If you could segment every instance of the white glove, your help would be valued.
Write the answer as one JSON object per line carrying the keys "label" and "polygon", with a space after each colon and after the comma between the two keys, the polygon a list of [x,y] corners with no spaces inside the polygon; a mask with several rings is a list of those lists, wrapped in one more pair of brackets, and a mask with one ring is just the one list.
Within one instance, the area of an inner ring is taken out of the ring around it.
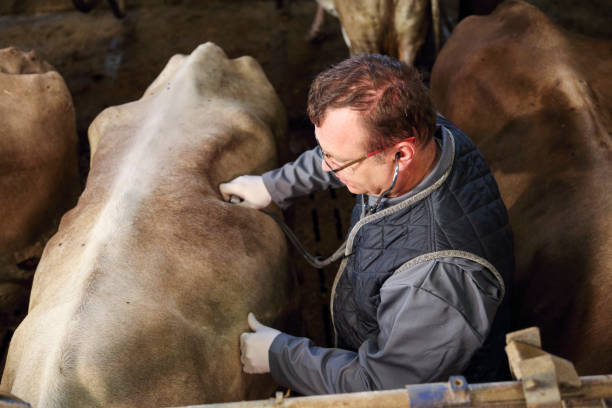
{"label": "white glove", "polygon": [[261,176],[244,175],[236,178],[226,183],[222,183],[219,185],[219,189],[225,201],[231,201],[229,200],[236,197],[243,200],[237,204],[256,209],[266,208],[271,203],[272,199],[264,184]]}
{"label": "white glove", "polygon": [[248,322],[249,326],[254,333],[245,332],[241,334],[240,339],[241,357],[241,361],[243,365],[243,372],[251,374],[260,374],[270,372],[268,352],[271,345],[274,340],[281,332],[277,330],[264,325],[258,322],[253,313],[248,313]]}

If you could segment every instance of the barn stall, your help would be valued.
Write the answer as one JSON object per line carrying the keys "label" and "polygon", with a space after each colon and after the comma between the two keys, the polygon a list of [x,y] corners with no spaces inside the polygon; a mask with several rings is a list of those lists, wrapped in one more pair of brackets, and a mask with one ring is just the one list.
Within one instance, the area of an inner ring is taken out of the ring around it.
{"label": "barn stall", "polygon": [[[94,10],[86,14],[76,11],[70,1],[38,1],[4,2],[0,10],[1,47],[14,46],[27,50],[34,49],[61,73],[72,95],[76,113],[80,178],[83,186],[89,169],[89,147],[87,141],[87,129],[94,118],[105,108],[137,99],[158,74],[171,56],[178,53],[188,54],[200,44],[209,41],[216,43],[232,58],[247,55],[253,56],[261,65],[285,106],[289,126],[287,144],[280,149],[280,162],[294,159],[302,151],[315,145],[312,130],[305,113],[306,95],[311,78],[328,66],[348,56],[348,51],[342,39],[338,20],[328,16],[315,40],[305,40],[318,6],[312,1],[161,1],[128,1],[126,17],[117,19],[103,0]],[[285,212],[285,218],[308,249],[318,255],[329,255],[342,243],[348,223],[353,197],[343,189],[318,193],[299,199],[291,209]],[[296,251],[292,255],[300,296],[300,335],[312,338],[317,344],[329,345],[333,344],[329,318],[329,295],[337,265],[318,270],[309,266]],[[551,15],[571,29],[602,37],[610,36],[605,23],[598,21],[605,12],[605,5],[595,3],[590,12],[570,13],[563,7],[554,7],[541,2]],[[12,312],[17,316],[5,316],[4,351],[8,347],[9,337],[26,309],[21,306]],[[422,55],[417,61],[426,76],[431,63],[428,55]]]}

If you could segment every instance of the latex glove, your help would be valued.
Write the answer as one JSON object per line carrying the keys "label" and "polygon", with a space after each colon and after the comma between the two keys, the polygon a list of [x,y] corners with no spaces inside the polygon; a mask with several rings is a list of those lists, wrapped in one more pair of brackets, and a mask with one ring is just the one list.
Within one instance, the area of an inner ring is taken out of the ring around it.
{"label": "latex glove", "polygon": [[236,204],[256,209],[266,208],[271,203],[272,199],[264,184],[261,176],[245,175],[236,178],[226,183],[221,183],[219,186],[220,191],[225,201],[230,201],[231,196],[237,197],[244,200]]}
{"label": "latex glove", "polygon": [[247,318],[250,329],[255,333],[245,332],[241,334],[240,339],[241,357],[241,361],[243,365],[243,372],[251,374],[258,374],[270,372],[268,352],[271,345],[274,340],[281,332],[277,330],[264,325],[258,322],[253,313],[249,313]]}

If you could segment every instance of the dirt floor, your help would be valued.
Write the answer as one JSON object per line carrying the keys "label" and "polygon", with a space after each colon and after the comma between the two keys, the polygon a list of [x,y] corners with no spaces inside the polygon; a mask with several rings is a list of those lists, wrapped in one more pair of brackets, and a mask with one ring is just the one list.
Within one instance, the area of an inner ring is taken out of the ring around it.
{"label": "dirt floor", "polygon": [[[25,50],[34,49],[62,74],[73,96],[80,143],[80,171],[84,182],[88,171],[89,153],[86,134],[89,123],[105,108],[138,99],[174,53],[188,54],[200,44],[210,41],[218,45],[232,58],[247,55],[253,56],[261,65],[285,106],[289,125],[287,148],[282,161],[291,160],[304,150],[314,145],[312,128],[305,114],[307,90],[310,82],[318,72],[348,56],[348,50],[341,38],[339,21],[328,16],[316,42],[305,40],[317,7],[313,0],[152,1],[129,2],[128,16],[121,20],[115,18],[104,3],[87,15],[72,9],[69,0],[63,4],[37,8],[38,13],[32,12],[34,0],[21,0],[12,3],[12,9],[7,2],[0,4],[1,13],[21,12],[0,16],[0,48],[15,46]],[[346,190],[321,192],[301,199],[286,214],[298,236],[314,254],[330,255],[341,242],[346,231],[353,198]],[[329,322],[329,294],[337,264],[320,271],[310,267],[295,254],[295,264],[302,297],[302,334],[311,337],[320,345],[329,345],[333,342]],[[568,13],[560,1],[534,1],[547,4],[556,20],[580,31],[606,38],[612,37],[605,16],[610,7],[602,2],[592,2],[590,13],[577,23],[574,17],[582,14]]]}

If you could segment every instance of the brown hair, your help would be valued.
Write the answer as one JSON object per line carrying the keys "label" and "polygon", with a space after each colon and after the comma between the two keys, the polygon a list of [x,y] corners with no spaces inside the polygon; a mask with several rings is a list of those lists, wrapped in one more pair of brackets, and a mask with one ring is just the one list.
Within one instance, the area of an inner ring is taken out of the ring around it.
{"label": "brown hair", "polygon": [[416,136],[418,145],[424,147],[432,137],[435,129],[436,113],[428,91],[416,69],[390,57],[378,54],[357,54],[333,66],[316,77],[311,86],[308,97],[308,114],[313,124],[319,127],[324,119],[327,109],[347,107],[362,112],[362,119],[371,136],[368,148],[374,150],[412,136]]}

